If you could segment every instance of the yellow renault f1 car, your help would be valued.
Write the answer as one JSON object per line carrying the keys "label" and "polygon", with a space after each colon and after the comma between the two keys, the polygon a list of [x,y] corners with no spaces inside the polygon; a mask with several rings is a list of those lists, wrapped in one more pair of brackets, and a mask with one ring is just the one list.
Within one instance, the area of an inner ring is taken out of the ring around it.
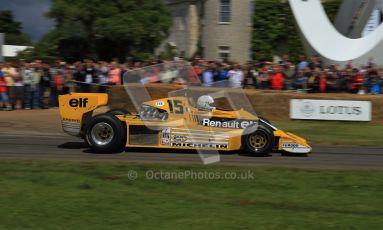
{"label": "yellow renault f1 car", "polygon": [[282,131],[275,127],[269,122],[243,109],[234,110],[230,111],[216,108],[212,99],[209,95],[200,96],[196,104],[192,104],[187,96],[176,96],[143,102],[137,113],[133,114],[123,110],[112,110],[106,113],[92,116],[94,109],[107,104],[108,100],[108,95],[104,93],[73,93],[59,96],[60,112],[63,130],[71,135],[83,138],[94,151],[108,153],[121,151],[126,147],[136,147],[182,149],[192,149],[226,151],[243,151],[254,156],[261,156],[266,155],[273,151],[282,151],[303,154],[309,153],[311,149],[306,140],[293,134]]}

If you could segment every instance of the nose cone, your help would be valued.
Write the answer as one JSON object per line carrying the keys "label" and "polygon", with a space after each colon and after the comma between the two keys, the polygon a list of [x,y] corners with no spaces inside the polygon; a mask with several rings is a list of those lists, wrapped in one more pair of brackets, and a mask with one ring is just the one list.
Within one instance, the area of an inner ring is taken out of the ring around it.
{"label": "nose cone", "polygon": [[286,133],[287,135],[283,137],[282,142],[282,150],[283,150],[290,153],[303,153],[301,154],[309,153],[313,150],[312,149],[304,138],[302,138],[291,133]]}

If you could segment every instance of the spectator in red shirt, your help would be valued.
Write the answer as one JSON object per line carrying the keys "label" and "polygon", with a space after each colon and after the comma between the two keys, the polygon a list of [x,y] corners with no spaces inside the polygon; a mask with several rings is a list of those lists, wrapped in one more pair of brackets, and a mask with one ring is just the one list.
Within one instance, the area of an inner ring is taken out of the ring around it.
{"label": "spectator in red shirt", "polygon": [[5,106],[5,110],[11,110],[11,107],[8,100],[7,90],[5,78],[4,76],[5,76],[4,72],[2,71],[2,67],[0,62],[0,109],[3,109]]}
{"label": "spectator in red shirt", "polygon": [[199,64],[199,60],[194,60],[192,64],[192,67],[194,71],[195,75],[198,75],[196,76],[200,77],[202,76],[202,72],[201,68]]}
{"label": "spectator in red shirt", "polygon": [[320,75],[318,76],[320,77],[319,82],[319,92],[322,93],[326,93],[327,89],[326,87],[327,85],[327,77],[325,72],[321,71]]}
{"label": "spectator in red shirt", "polygon": [[280,68],[278,65],[275,65],[274,68],[275,72],[271,79],[271,88],[275,90],[283,90],[284,86],[284,82],[285,80]]}
{"label": "spectator in red shirt", "polygon": [[351,84],[349,84],[348,89],[349,92],[352,93],[358,93],[362,88],[363,83],[363,79],[361,74],[359,70],[355,68],[353,70],[353,78]]}

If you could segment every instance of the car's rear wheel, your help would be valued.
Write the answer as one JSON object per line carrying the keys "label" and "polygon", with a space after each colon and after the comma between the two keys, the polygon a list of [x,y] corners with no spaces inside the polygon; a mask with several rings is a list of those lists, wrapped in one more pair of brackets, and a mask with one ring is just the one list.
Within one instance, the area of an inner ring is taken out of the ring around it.
{"label": "car's rear wheel", "polygon": [[92,118],[88,124],[85,130],[86,130],[85,136],[86,140],[89,144],[92,150],[96,152],[109,153],[114,153],[122,151],[125,143],[125,128],[121,121],[114,116],[109,114],[101,114]]}
{"label": "car's rear wheel", "polygon": [[[255,131],[247,132],[248,130],[245,129],[241,141],[242,147],[246,152],[247,153],[252,156],[264,156],[268,155],[271,151],[274,143],[274,136],[273,132],[269,127],[262,123],[259,123],[258,127]],[[253,127],[249,127],[246,129],[250,129]]]}
{"label": "car's rear wheel", "polygon": [[125,115],[129,114],[127,115],[131,114],[128,110],[119,108],[120,109],[112,109],[106,112],[107,114],[116,115]]}

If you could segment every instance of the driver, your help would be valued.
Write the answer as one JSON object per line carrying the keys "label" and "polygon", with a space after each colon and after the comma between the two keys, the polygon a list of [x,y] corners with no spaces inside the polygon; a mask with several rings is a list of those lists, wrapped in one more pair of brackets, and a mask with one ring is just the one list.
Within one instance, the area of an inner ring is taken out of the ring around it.
{"label": "driver", "polygon": [[212,97],[208,95],[202,95],[204,96],[200,96],[197,101],[197,107],[199,110],[206,111],[212,111],[215,107],[214,101],[213,97]]}

